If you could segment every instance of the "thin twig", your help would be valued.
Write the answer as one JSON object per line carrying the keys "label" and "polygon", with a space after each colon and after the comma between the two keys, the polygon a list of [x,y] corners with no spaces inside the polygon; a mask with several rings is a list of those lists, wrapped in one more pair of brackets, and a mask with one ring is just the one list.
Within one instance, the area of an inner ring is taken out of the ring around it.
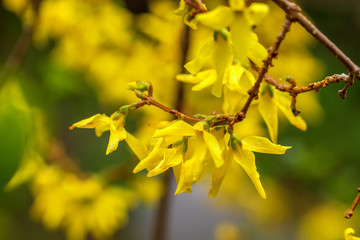
{"label": "thin twig", "polygon": [[349,75],[342,73],[344,74],[335,74],[331,76],[328,76],[324,79],[320,81],[308,84],[307,86],[301,87],[296,86],[294,87],[290,85],[286,84],[282,84],[278,82],[273,78],[267,75],[265,75],[265,81],[270,84],[274,86],[277,90],[284,92],[287,92],[291,94],[298,94],[306,92],[313,91],[319,92],[321,88],[328,86],[330,84],[342,82],[346,82],[346,84],[349,80]]}
{"label": "thin twig", "polygon": [[355,209],[358,204],[360,200],[360,187],[357,189],[358,193],[350,209],[349,209],[344,213],[344,217],[348,219],[352,217]]}
{"label": "thin twig", "polygon": [[261,69],[260,70],[258,78],[254,85],[248,92],[249,96],[246,103],[245,104],[241,111],[236,114],[234,121],[231,122],[230,125],[231,126],[237,122],[239,122],[243,120],[244,119],[253,99],[257,99],[258,97],[259,89],[262,81],[270,66],[272,66],[272,61],[278,54],[278,50],[280,46],[280,45],[285,38],[286,34],[290,31],[290,27],[292,22],[290,18],[288,17],[287,17],[284,22],[283,27],[281,31],[277,37],[275,42],[273,46],[272,45],[268,51],[268,57],[263,61],[264,63]]}
{"label": "thin twig", "polygon": [[299,6],[294,3],[287,0],[271,0],[286,12],[289,17],[290,15],[292,20],[297,22],[305,29],[315,38],[331,52],[348,70],[355,77],[360,80],[360,67],[357,65],[345,54],[325,35],[309,20],[302,14]]}

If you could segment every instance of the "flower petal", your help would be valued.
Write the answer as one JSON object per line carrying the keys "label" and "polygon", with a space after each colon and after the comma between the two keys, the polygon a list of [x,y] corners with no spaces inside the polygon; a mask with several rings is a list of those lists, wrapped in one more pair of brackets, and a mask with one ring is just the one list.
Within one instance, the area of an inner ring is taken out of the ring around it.
{"label": "flower petal", "polygon": [[198,84],[192,87],[192,91],[200,91],[209,86],[210,86],[216,82],[217,78],[216,71],[213,69],[209,69],[211,70],[208,70],[198,73],[199,78],[200,78],[204,79]]}
{"label": "flower petal", "polygon": [[280,93],[276,94],[276,103],[277,103],[280,110],[281,110],[292,125],[303,131],[306,131],[307,127],[307,125],[306,123],[301,116],[295,116],[292,111],[290,105],[291,107],[291,103],[290,100],[287,95],[284,95]]}
{"label": "flower petal", "polygon": [[193,136],[196,134],[196,130],[189,124],[181,120],[178,120],[174,122],[174,123],[167,127],[159,130],[156,130],[153,136],[154,138],[172,136]]}
{"label": "flower petal", "polygon": [[163,141],[163,138],[159,138],[154,147],[147,157],[141,160],[134,169],[132,173],[136,173],[146,168],[150,170],[154,168],[162,158],[164,153],[166,149],[164,148],[160,148],[161,145]]}
{"label": "flower petal", "polygon": [[268,53],[265,47],[259,43],[258,42],[254,42],[250,47],[248,51],[248,57],[257,65],[262,67],[263,61],[267,57]]}
{"label": "flower petal", "polygon": [[259,97],[259,102],[258,109],[267,126],[270,136],[271,140],[276,143],[277,142],[278,126],[278,109],[276,104],[273,98],[269,92],[270,91],[267,91]]}
{"label": "flower petal", "polygon": [[214,161],[214,163],[217,168],[221,167],[224,163],[224,160],[222,156],[222,152],[223,152],[216,138],[212,134],[205,131],[203,131],[203,135],[204,141]]}
{"label": "flower petal", "polygon": [[229,4],[232,10],[233,9],[235,11],[243,11],[245,9],[246,5],[244,0],[229,0]]}
{"label": "flower petal", "polygon": [[[212,177],[212,188],[210,189],[208,197],[216,197],[220,187],[232,161],[232,158],[228,157],[226,157],[224,163],[221,167],[217,168],[218,167],[214,167]],[[228,156],[229,156],[229,154],[225,154]]]}
{"label": "flower petal", "polygon": [[200,71],[212,55],[213,54],[215,42],[212,40],[207,42],[202,46],[202,47],[199,53],[198,57],[197,57],[184,65],[185,69],[190,72],[190,73],[195,75],[196,74]]}
{"label": "flower petal", "polygon": [[235,54],[237,58],[241,63],[245,67],[249,66],[248,53],[248,51],[251,45],[252,41],[251,30],[244,17],[242,14],[236,14],[236,15],[232,24],[231,29],[231,36],[234,48]]}
{"label": "flower petal", "polygon": [[[97,114],[95,115],[90,117],[82,120],[73,124],[69,129],[72,130],[76,127],[77,128],[90,128],[88,129],[99,127],[97,126],[105,125],[109,124],[110,117],[109,117],[104,114]],[[107,131],[109,128],[108,126],[108,128]]]}
{"label": "flower petal", "polygon": [[196,144],[196,147],[194,148],[194,152],[190,159],[189,159],[184,162],[182,166],[180,175],[177,189],[175,193],[175,195],[188,191],[192,188],[190,187],[197,182],[197,181],[201,176],[204,170],[206,163],[205,159],[207,151],[206,150],[206,146],[202,137],[200,136],[196,136],[192,143],[192,144]]}
{"label": "flower petal", "polygon": [[148,150],[142,142],[138,140],[138,139],[128,132],[127,131],[126,139],[125,139],[128,145],[133,152],[138,158],[140,160],[145,158],[149,155],[149,151]]}
{"label": "flower petal", "polygon": [[216,41],[215,46],[214,52],[212,58],[214,64],[216,69],[217,77],[215,84],[213,86],[212,91],[211,91],[213,95],[217,97],[221,97],[222,93],[222,87],[225,70],[230,66],[234,58],[233,49],[228,40],[225,40],[223,37],[219,36]]}
{"label": "flower petal", "polygon": [[180,152],[178,149],[173,148],[165,150],[164,157],[157,166],[150,171],[147,175],[149,177],[155,176],[167,170],[168,170],[168,168],[176,166],[182,163],[183,157],[183,156],[180,149]]}
{"label": "flower petal", "polygon": [[284,154],[287,149],[291,148],[291,147],[274,144],[268,139],[263,137],[255,136],[249,136],[242,139],[241,138],[242,145],[243,143],[243,148],[248,150],[261,153],[276,154]]}
{"label": "flower petal", "polygon": [[260,176],[258,172],[257,171],[255,163],[255,155],[250,151],[241,147],[239,147],[236,151],[230,150],[233,154],[233,156],[236,162],[240,165],[241,165],[252,181],[260,196],[264,199],[266,199],[266,195],[264,190],[260,181]]}
{"label": "flower petal", "polygon": [[223,6],[219,6],[214,9],[210,11],[196,15],[196,20],[206,26],[216,30],[220,30],[229,26],[232,21],[233,16],[233,12],[232,11],[229,7]]}
{"label": "flower petal", "polygon": [[121,126],[116,127],[115,125],[111,125],[110,128],[110,136],[106,152],[106,156],[107,155],[116,150],[118,146],[118,143],[126,138],[126,130]]}
{"label": "flower petal", "polygon": [[360,240],[360,238],[353,236],[353,235],[355,232],[353,228],[347,228],[344,232],[344,236],[345,240]]}
{"label": "flower petal", "polygon": [[263,3],[252,3],[245,11],[245,16],[252,26],[257,25],[265,18],[269,11],[269,7],[267,4]]}

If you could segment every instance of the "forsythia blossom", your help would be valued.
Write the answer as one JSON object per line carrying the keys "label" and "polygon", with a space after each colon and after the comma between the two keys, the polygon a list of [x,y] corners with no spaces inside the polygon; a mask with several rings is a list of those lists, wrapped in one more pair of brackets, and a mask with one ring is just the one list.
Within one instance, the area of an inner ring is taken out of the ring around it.
{"label": "forsythia blossom", "polygon": [[97,177],[81,178],[73,174],[66,173],[55,167],[46,166],[39,170],[33,181],[32,187],[35,200],[31,210],[34,218],[40,220],[47,228],[52,229],[64,228],[67,234],[68,240],[84,240],[89,232],[98,239],[106,239],[112,236],[118,228],[127,223],[127,211],[133,205],[135,197],[133,193],[125,188],[106,186]]}
{"label": "forsythia blossom", "polygon": [[70,130],[77,128],[94,128],[96,136],[100,137],[105,131],[110,131],[110,135],[109,142],[107,147],[106,154],[108,154],[116,150],[118,146],[118,143],[126,138],[126,131],[124,128],[125,123],[124,119],[125,115],[119,112],[115,112],[109,117],[103,114],[97,114],[93,116],[73,124],[70,128]]}
{"label": "forsythia blossom", "polygon": [[[181,120],[177,120],[165,128],[155,131],[153,138],[155,143],[150,153],[138,142],[133,140],[128,143],[131,148],[141,160],[134,170],[135,173],[147,168],[149,177],[157,175],[167,170],[172,166],[178,186],[175,194],[192,191],[191,186],[197,182],[205,170],[205,166],[209,163],[208,159],[212,158],[214,167],[212,188],[209,194],[212,197],[216,196],[223,179],[227,171],[233,160],[242,166],[253,182],[261,197],[266,198],[265,193],[259,179],[259,175],[256,169],[254,152],[268,153],[273,154],[284,154],[289,147],[273,144],[268,139],[260,137],[246,137],[240,140],[236,137],[223,134],[222,128],[218,129],[210,129],[206,122],[200,121],[193,126]],[[228,140],[228,146],[224,143]]]}

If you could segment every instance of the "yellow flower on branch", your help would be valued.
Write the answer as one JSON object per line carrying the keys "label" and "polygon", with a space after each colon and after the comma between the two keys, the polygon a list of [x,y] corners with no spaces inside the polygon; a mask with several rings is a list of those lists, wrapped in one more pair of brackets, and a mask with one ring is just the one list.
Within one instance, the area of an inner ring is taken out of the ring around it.
{"label": "yellow flower on branch", "polygon": [[91,117],[85,119],[73,124],[69,129],[72,130],[75,128],[86,128],[90,129],[94,128],[96,136],[100,137],[105,131],[110,131],[110,136],[109,141],[106,152],[106,155],[116,150],[118,146],[118,143],[126,138],[126,131],[124,127],[125,123],[125,115],[117,111],[109,117],[104,114],[97,114]]}
{"label": "yellow flower on branch", "polygon": [[[151,152],[144,158],[143,158],[135,168],[133,173],[136,173],[146,168],[149,171],[148,176],[155,176],[167,170],[168,168],[173,167],[178,185],[175,195],[184,192],[191,192],[191,186],[196,183],[201,176],[207,163],[207,156],[208,152],[213,159],[215,166],[220,167],[224,164],[224,160],[222,156],[222,149],[215,136],[206,129],[206,122],[198,122],[193,126],[181,120],[179,120],[174,122],[169,126],[159,130],[156,130],[153,137],[156,142]],[[135,153],[138,152],[143,153],[144,151],[141,146],[134,141],[130,145],[130,147]]]}
{"label": "yellow flower on branch", "polygon": [[266,84],[262,89],[261,93],[259,97],[259,103],[258,107],[259,111],[265,122],[268,128],[271,140],[276,143],[277,142],[278,126],[278,109],[283,112],[286,117],[292,125],[293,125],[304,132],[307,128],[306,122],[303,120],[301,116],[295,116],[291,109],[291,102],[288,95],[279,91],[275,91],[273,86]]}
{"label": "yellow flower on branch", "polygon": [[254,152],[273,154],[284,154],[287,149],[292,148],[275,144],[274,144],[264,137],[252,136],[245,137],[240,140],[235,135],[230,135],[229,143],[229,147],[225,153],[225,163],[220,167],[215,167],[213,171],[212,184],[212,188],[209,193],[209,197],[215,197],[226,174],[233,161],[233,160],[243,168],[248,175],[252,181],[260,196],[265,199],[266,195],[264,190],[260,181],[260,176],[256,169]]}
{"label": "yellow flower on branch", "polygon": [[[228,81],[227,73],[234,70],[234,66],[242,72],[236,75],[240,75],[236,82],[240,80],[242,74],[245,70],[252,75],[248,70],[250,63],[249,59],[257,65],[262,65],[262,60],[266,58],[267,54],[266,50],[258,41],[257,35],[252,31],[251,27],[256,25],[266,16],[268,9],[266,4],[255,3],[246,8],[244,1],[230,1],[230,7],[220,6],[212,10],[202,13],[197,14],[195,20],[209,28],[214,30],[214,40],[209,41],[201,48],[197,57],[185,64],[185,67],[191,74],[180,74],[176,76],[177,80],[185,82],[196,83],[192,90],[197,91],[201,90],[206,87],[213,85],[211,93],[217,97],[221,97],[223,90],[222,85],[230,85],[231,91],[237,91],[234,86],[234,81]],[[211,68],[202,70],[209,65]]]}

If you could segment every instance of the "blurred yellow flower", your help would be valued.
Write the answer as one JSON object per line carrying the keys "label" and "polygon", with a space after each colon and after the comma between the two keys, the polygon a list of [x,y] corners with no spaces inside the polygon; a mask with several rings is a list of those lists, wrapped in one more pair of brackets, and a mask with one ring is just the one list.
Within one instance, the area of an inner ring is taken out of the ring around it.
{"label": "blurred yellow flower", "polygon": [[97,239],[103,239],[111,237],[117,229],[127,223],[127,210],[134,205],[134,194],[128,190],[123,188],[104,185],[99,179],[94,176],[85,178],[80,178],[72,173],[66,173],[55,167],[48,166],[44,166],[35,177],[32,183],[32,187],[35,200],[31,210],[32,215],[35,219],[40,220],[48,229],[55,229],[64,228],[66,232],[68,240],[84,240],[89,233]]}
{"label": "blurred yellow flower", "polygon": [[358,237],[353,236],[354,232],[355,233],[354,229],[350,228],[347,228],[344,232],[344,234],[345,240],[360,240],[360,238]]}
{"label": "blurred yellow flower", "polygon": [[225,222],[223,223],[222,223],[217,226],[216,225],[215,234],[215,239],[218,240],[240,240],[240,232],[239,230],[234,224]]}
{"label": "blurred yellow flower", "polygon": [[295,126],[299,129],[303,131],[307,129],[306,123],[301,116],[295,116],[292,111],[291,107],[291,103],[290,96],[286,93],[281,92],[274,89],[274,87],[268,84],[265,84],[262,89],[261,93],[259,97],[259,102],[258,109],[268,128],[271,140],[276,143],[277,142],[278,126],[278,108],[284,114],[291,124]]}

